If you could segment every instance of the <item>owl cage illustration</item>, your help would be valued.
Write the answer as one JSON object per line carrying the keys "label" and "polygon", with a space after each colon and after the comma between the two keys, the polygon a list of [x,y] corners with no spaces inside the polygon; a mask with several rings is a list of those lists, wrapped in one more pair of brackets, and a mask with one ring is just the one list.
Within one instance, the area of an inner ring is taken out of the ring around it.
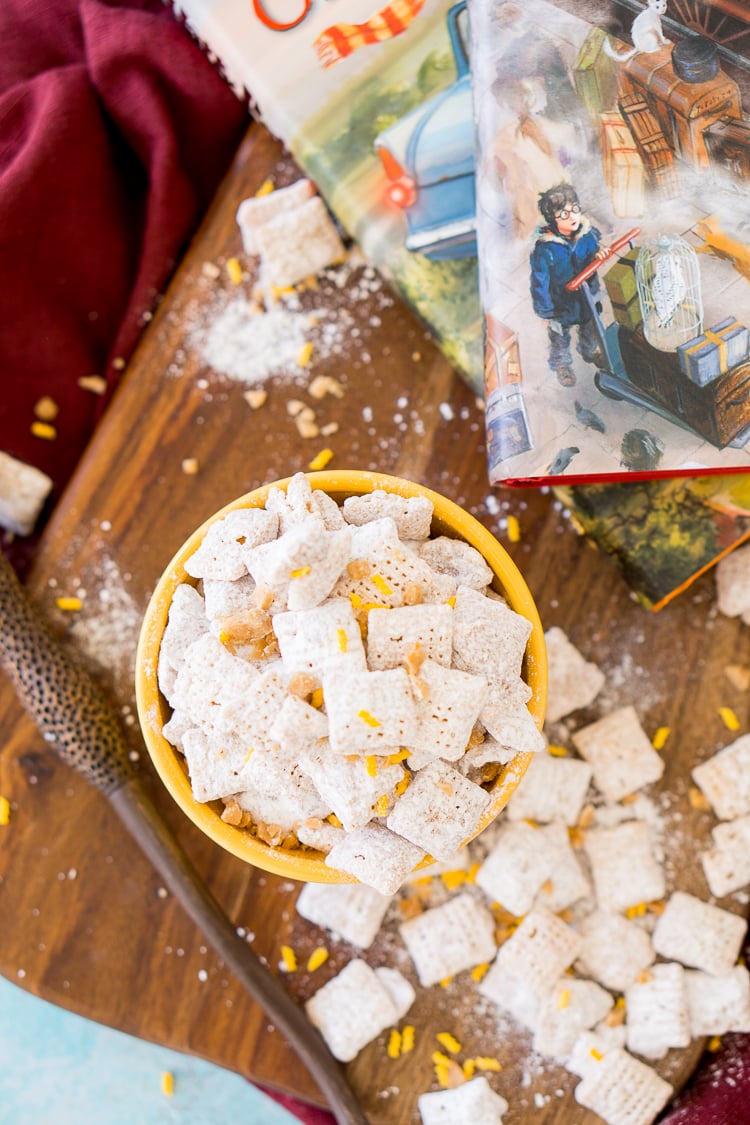
{"label": "owl cage illustration", "polygon": [[703,312],[700,273],[696,251],[679,235],[662,234],[641,246],[637,255],[635,272],[644,336],[653,347],[661,351],[674,352],[681,345],[699,336],[703,329]]}

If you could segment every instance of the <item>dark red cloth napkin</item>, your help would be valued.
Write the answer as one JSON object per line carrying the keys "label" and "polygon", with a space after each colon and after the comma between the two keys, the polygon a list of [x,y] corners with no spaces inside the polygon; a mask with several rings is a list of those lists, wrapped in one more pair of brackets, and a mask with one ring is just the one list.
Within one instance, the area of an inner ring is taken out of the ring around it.
{"label": "dark red cloth napkin", "polygon": [[[79,459],[156,302],[224,174],[248,122],[245,109],[161,0],[4,0],[0,5],[0,220],[0,449],[47,472],[56,484],[46,510],[53,507]],[[719,1051],[707,1057],[690,1086],[663,1118],[668,1125],[743,1125],[750,1122],[750,1035],[727,1035]],[[54,441],[33,436],[34,406],[45,395],[59,405]],[[267,1091],[307,1125],[333,1125],[331,1114]],[[34,548],[35,538],[5,545],[19,571],[24,572]],[[93,374],[104,376],[108,390],[101,398],[78,386],[79,377]]]}

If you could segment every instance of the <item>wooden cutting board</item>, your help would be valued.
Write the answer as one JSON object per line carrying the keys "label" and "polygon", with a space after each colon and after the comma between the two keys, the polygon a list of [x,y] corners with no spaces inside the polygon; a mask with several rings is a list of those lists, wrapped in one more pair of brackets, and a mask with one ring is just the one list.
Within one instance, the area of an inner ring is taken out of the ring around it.
{"label": "wooden cutting board", "polygon": [[[300,298],[307,333],[318,342],[303,379],[282,371],[244,383],[221,376],[204,362],[205,332],[220,322],[231,300],[252,295],[252,275],[235,287],[227,275],[226,260],[242,249],[234,218],[237,204],[271,175],[279,187],[299,177],[293,163],[262,128],[252,126],[230,174],[150,325],[92,444],[47,531],[29,587],[40,609],[111,690],[156,803],[230,917],[277,973],[282,942],[296,949],[302,965],[314,947],[326,943],[332,956],[314,975],[301,970],[283,978],[293,995],[303,1001],[355,953],[295,916],[296,885],[254,870],[208,843],[174,806],[145,757],[135,721],[132,664],[140,617],[160,572],[189,532],[222,504],[264,482],[304,469],[323,446],[334,449],[333,467],[365,467],[420,480],[464,505],[498,535],[527,577],[546,628],[557,624],[607,675],[606,689],[578,725],[616,706],[633,703],[648,734],[668,725],[665,780],[650,796],[659,818],[670,885],[708,896],[698,857],[714,820],[689,804],[689,769],[733,739],[717,709],[730,705],[748,730],[748,698],[725,678],[727,663],[750,664],[750,630],[716,614],[713,575],[707,575],[657,616],[639,607],[603,556],[578,536],[550,493],[487,488],[481,408],[418,323],[370,271],[350,265]],[[205,1057],[254,1080],[319,1103],[320,1094],[292,1052],[213,954],[98,793],[54,759],[4,681],[0,686],[0,790],[13,804],[0,849],[0,971],[13,982],[77,1013],[154,1042]],[[408,1019],[416,1026],[416,1049],[400,1059],[388,1059],[382,1035],[348,1069],[373,1125],[418,1122],[416,1095],[435,1086],[431,1058],[439,1031],[450,1031],[462,1043],[462,1055],[496,1055],[504,1069],[490,1079],[512,1104],[505,1122],[562,1125],[571,1121],[574,1079],[530,1054],[528,1038],[479,1002],[465,974],[446,988],[423,989]],[[373,964],[396,963],[413,975],[392,924],[367,955]],[[300,438],[289,404],[295,399],[315,410],[317,425],[337,424],[336,433],[311,439]],[[658,1065],[679,1087],[691,1074],[702,1046],[695,1044]],[[308,392],[309,379],[322,373],[340,381],[344,394],[316,400]],[[81,595],[82,611],[66,616],[55,605],[56,595]],[[251,348],[256,374],[274,355],[260,339]],[[243,396],[249,387],[267,389],[267,402],[254,411]],[[521,539],[510,543],[505,529],[508,514],[517,517]],[[575,1105],[576,1125],[598,1121]]]}

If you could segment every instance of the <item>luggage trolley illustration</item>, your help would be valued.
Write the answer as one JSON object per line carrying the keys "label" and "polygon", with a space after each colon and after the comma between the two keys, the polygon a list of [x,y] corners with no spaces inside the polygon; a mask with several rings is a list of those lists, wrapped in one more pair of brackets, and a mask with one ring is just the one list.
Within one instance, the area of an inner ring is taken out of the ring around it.
{"label": "luggage trolley illustration", "polygon": [[[677,350],[661,350],[648,341],[642,322],[630,324],[614,321],[605,327],[595,295],[591,291],[589,280],[604,266],[611,265],[620,254],[635,267],[636,251],[635,240],[641,233],[638,227],[612,242],[605,257],[593,261],[566,285],[569,290],[582,292],[594,320],[603,358],[594,378],[597,389],[608,399],[627,402],[654,412],[667,421],[708,441],[719,449],[729,445],[741,449],[750,438],[750,359],[747,354],[727,370],[701,383],[693,381],[684,371]],[[638,303],[640,294],[632,299]]]}

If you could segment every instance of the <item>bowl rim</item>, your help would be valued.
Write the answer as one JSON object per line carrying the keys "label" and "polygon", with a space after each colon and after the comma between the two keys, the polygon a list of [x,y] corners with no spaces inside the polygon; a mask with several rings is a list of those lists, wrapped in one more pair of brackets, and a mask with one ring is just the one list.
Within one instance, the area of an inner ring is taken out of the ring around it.
{"label": "bowl rim", "polygon": [[[195,552],[212,525],[237,509],[264,506],[271,489],[287,490],[292,476],[267,483],[234,499],[212,514],[182,543],[158,579],[144,614],[136,649],[135,694],[142,735],[152,763],[168,792],[183,812],[209,838],[235,857],[266,871],[303,882],[354,883],[354,877],[326,866],[324,853],[313,850],[277,848],[263,842],[251,833],[222,821],[214,802],[202,803],[194,799],[183,757],[164,737],[160,729],[170,708],[158,686],[158,661],[159,649],[174,591],[180,583],[198,584],[184,569],[184,562]],[[340,504],[347,495],[362,495],[380,489],[406,497],[425,496],[433,502],[433,523],[438,522],[440,534],[452,533],[478,549],[494,572],[494,581],[513,609],[528,619],[532,626],[524,659],[526,679],[533,691],[528,707],[540,732],[543,726],[547,694],[547,658],[543,629],[537,608],[523,575],[506,550],[482,523],[455,502],[430,488],[399,477],[368,470],[338,469],[304,473],[312,488],[331,493]],[[487,827],[503,808],[520,781],[533,755],[520,752],[503,768],[491,791],[493,799],[470,839]],[[427,856],[420,867],[433,861]]]}

